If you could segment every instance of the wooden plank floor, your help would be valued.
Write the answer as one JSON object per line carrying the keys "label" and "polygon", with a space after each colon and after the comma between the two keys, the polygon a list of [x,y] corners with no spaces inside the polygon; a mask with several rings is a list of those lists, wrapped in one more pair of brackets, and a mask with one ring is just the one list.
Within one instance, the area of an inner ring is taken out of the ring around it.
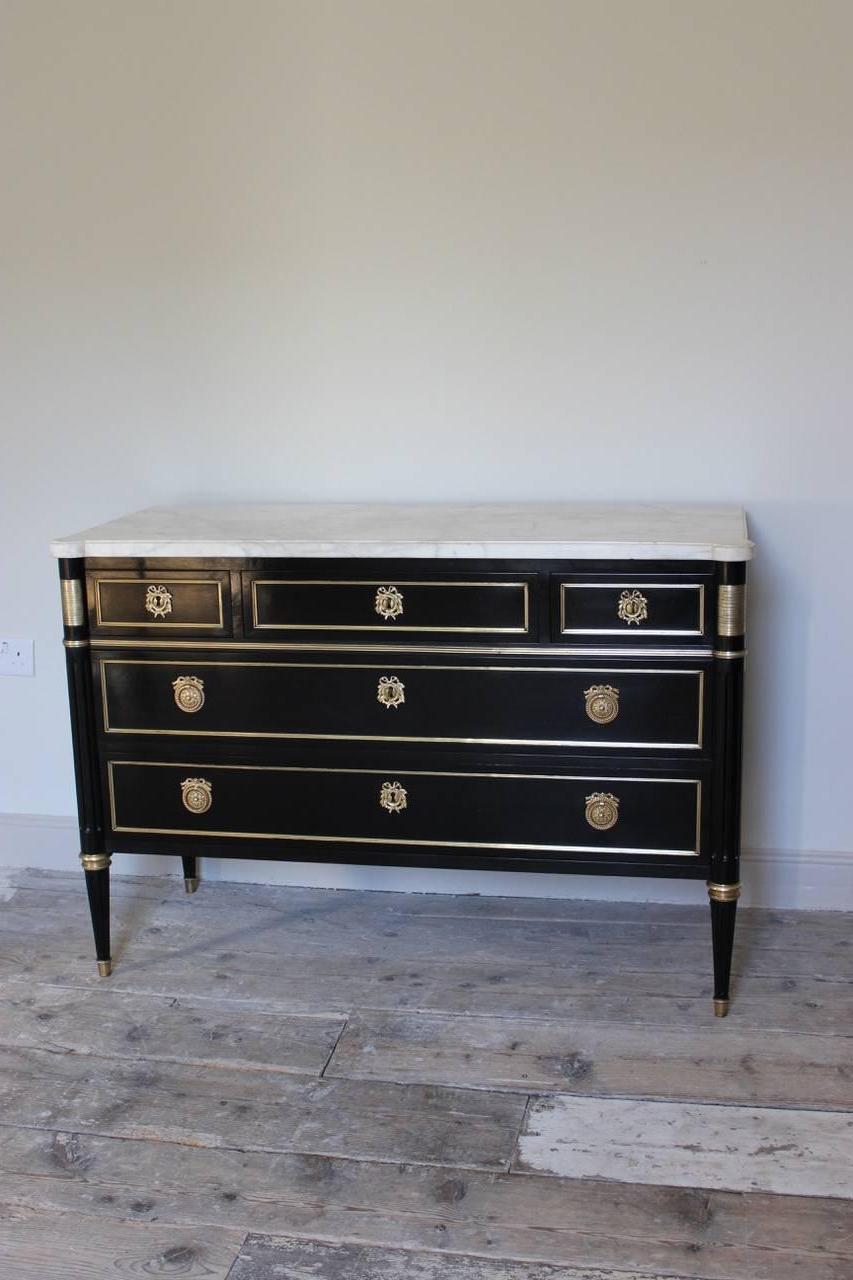
{"label": "wooden plank floor", "polygon": [[137,1275],[239,1280],[625,1280],[853,1280],[853,918],[837,913],[740,912],[735,964],[735,999],[728,1020],[712,1017],[708,906],[693,907],[289,889],[210,883],[188,898],[180,881],[113,875],[113,977],[97,979],[81,874],[10,872],[0,878],[0,1274],[1,1280],[86,1280]]}

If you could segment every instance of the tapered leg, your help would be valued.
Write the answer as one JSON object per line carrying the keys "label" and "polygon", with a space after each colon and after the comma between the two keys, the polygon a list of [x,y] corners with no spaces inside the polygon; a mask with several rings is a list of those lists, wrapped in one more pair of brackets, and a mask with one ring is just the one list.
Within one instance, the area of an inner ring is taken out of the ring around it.
{"label": "tapered leg", "polygon": [[197,871],[197,858],[194,856],[182,856],[183,870],[185,885],[185,891],[188,893],[194,893],[198,888],[199,883]]}
{"label": "tapered leg", "polygon": [[741,887],[739,883],[731,884],[708,883],[711,913],[714,972],[714,1014],[722,1018],[728,1014],[730,999],[730,979],[737,903]]}
{"label": "tapered leg", "polygon": [[81,862],[84,870],[94,935],[98,971],[101,977],[108,976],[111,972],[109,879],[111,858],[109,854],[81,854]]}

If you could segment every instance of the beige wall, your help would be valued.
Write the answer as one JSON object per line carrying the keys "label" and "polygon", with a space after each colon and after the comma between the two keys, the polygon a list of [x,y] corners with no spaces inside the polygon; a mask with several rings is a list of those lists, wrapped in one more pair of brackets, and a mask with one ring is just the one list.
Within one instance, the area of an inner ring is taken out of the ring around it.
{"label": "beige wall", "polygon": [[54,566],[46,556],[49,536],[155,502],[199,498],[623,498],[744,502],[760,547],[752,598],[746,844],[784,863],[850,850],[851,442],[853,3],[842,0],[0,0],[0,254],[2,258],[2,466],[0,631],[36,636],[37,678],[0,680],[0,812],[64,815],[73,807]]}

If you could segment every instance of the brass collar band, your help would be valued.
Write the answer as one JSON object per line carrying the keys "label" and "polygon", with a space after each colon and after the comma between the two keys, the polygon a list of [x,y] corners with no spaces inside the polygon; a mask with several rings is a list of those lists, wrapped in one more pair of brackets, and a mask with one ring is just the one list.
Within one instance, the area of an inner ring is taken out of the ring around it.
{"label": "brass collar band", "polygon": [[719,584],[718,589],[717,634],[722,637],[738,637],[745,634],[745,610],[746,588],[745,584]]}
{"label": "brass collar band", "polygon": [[91,872],[107,870],[110,866],[111,862],[111,855],[104,853],[98,853],[94,854],[80,854],[80,861],[84,871]]}
{"label": "brass collar band", "polygon": [[61,579],[60,584],[63,622],[66,627],[79,627],[84,625],[86,620],[83,596],[82,582],[80,578]]}
{"label": "brass collar band", "polygon": [[741,883],[739,882],[732,884],[722,884],[707,882],[707,888],[710,901],[726,903],[737,901],[741,893]]}

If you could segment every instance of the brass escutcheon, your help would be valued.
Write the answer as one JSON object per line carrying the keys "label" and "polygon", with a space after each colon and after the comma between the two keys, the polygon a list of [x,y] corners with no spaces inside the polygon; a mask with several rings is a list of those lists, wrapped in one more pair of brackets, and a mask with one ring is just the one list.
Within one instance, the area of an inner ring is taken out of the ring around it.
{"label": "brass escutcheon", "polygon": [[395,586],[380,586],[377,591],[375,601],[375,610],[385,621],[394,620],[403,615],[403,595]]}
{"label": "brass escutcheon", "polygon": [[377,691],[377,701],[386,708],[397,708],[405,702],[405,687],[397,676],[381,676],[379,680]]}
{"label": "brass escutcheon", "polygon": [[595,723],[605,725],[616,719],[619,711],[619,690],[613,686],[605,685],[594,685],[584,692],[586,714]]}
{"label": "brass escutcheon", "polygon": [[398,781],[387,781],[382,784],[380,792],[380,806],[390,813],[398,813],[407,807],[407,791]]}
{"label": "brass escutcheon", "polygon": [[198,677],[191,675],[177,677],[172,684],[174,692],[174,699],[177,706],[181,711],[190,714],[197,712],[203,707],[205,700],[203,681]]}
{"label": "brass escutcheon", "polygon": [[589,825],[598,830],[603,831],[612,828],[618,821],[619,799],[610,793],[596,792],[586,797],[585,817]]}
{"label": "brass escutcheon", "polygon": [[147,588],[145,600],[145,608],[155,619],[164,617],[172,611],[172,593],[164,586],[157,586],[152,584]]}
{"label": "brass escutcheon", "polygon": [[648,600],[639,590],[635,589],[631,591],[625,589],[620,596],[617,608],[618,617],[629,625],[638,624],[648,619]]}

